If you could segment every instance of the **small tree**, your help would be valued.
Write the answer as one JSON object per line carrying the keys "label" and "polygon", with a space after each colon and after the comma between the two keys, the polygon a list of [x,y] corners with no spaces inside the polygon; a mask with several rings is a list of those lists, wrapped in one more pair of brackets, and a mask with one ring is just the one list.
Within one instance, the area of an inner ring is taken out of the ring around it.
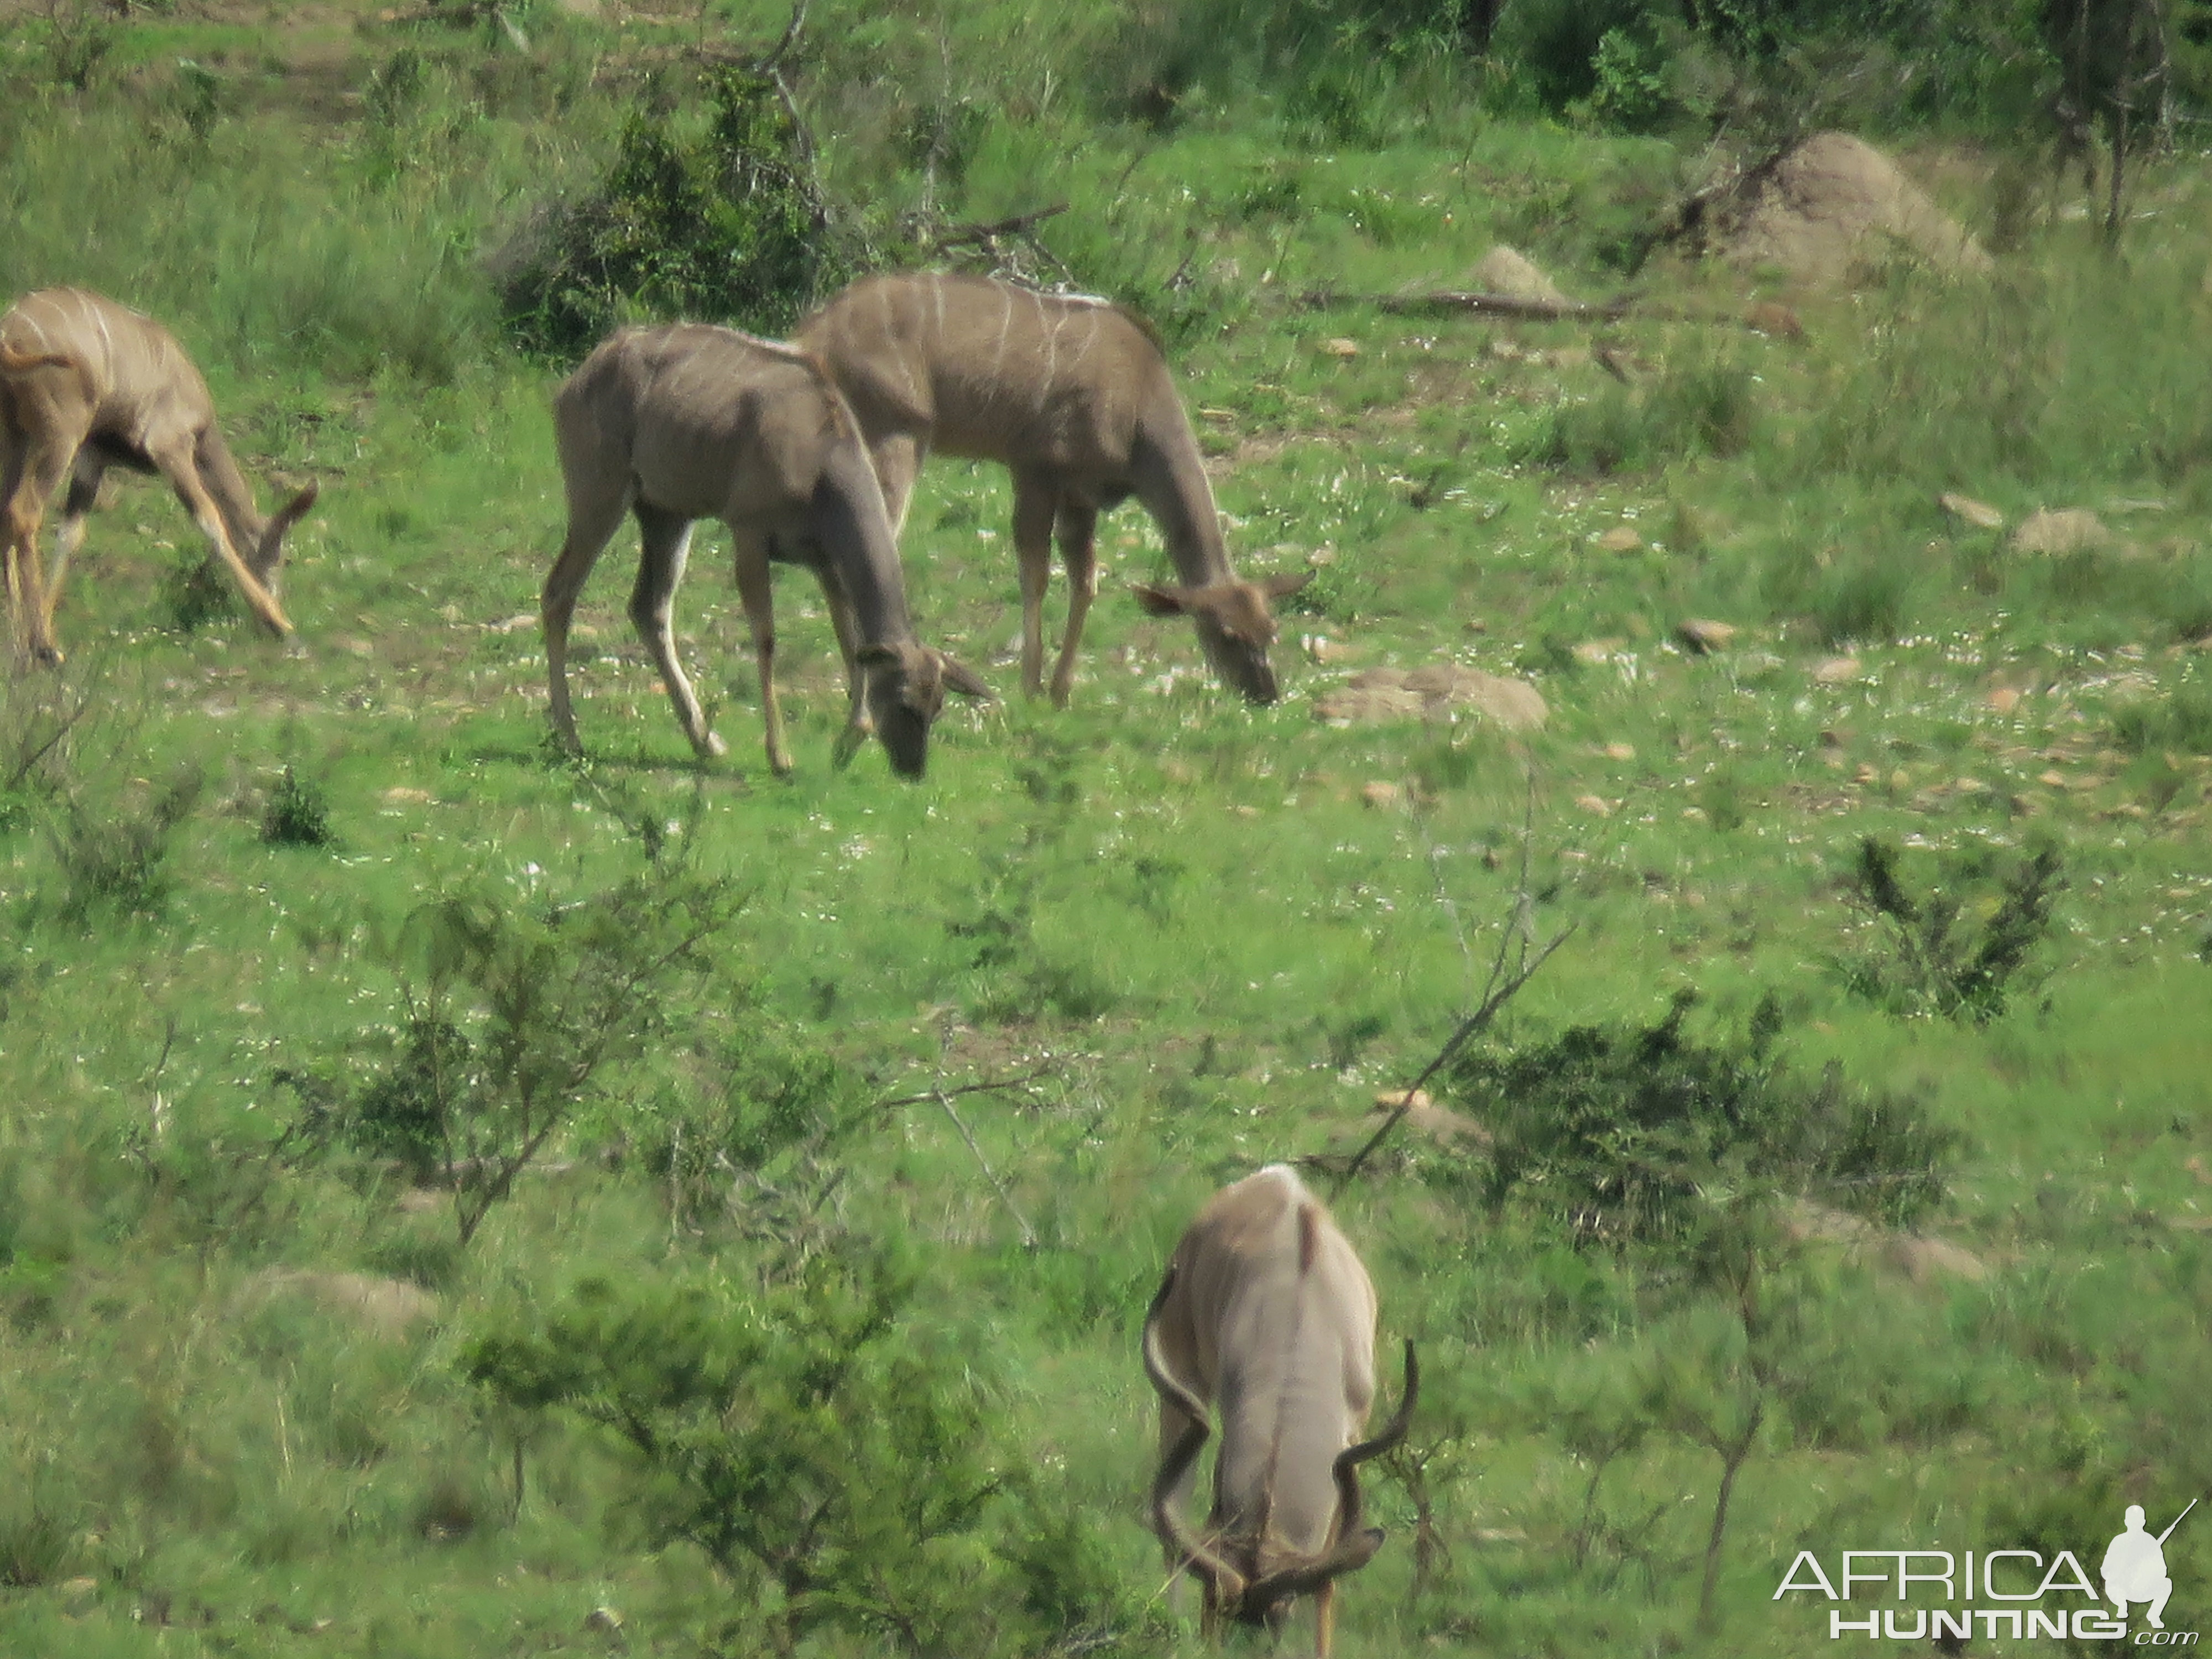
{"label": "small tree", "polygon": [[2044,38],[2061,65],[2061,88],[2056,109],[2065,147],[2087,158],[2091,155],[2090,129],[2101,121],[2109,156],[2109,191],[2104,229],[2107,243],[2116,242],[2123,220],[2124,163],[2130,149],[2141,149],[2163,131],[2170,87],[2170,64],[2164,20],[2159,0],[2043,0],[2040,20]]}
{"label": "small tree", "polygon": [[775,1651],[792,1654],[808,1634],[828,1628],[889,1638],[900,1652],[977,1652],[1001,1607],[1018,1601],[992,1540],[993,1510],[1002,1491],[973,1352],[923,1328],[912,1316],[918,1279],[890,1256],[853,1250],[813,1258],[797,1278],[745,1294],[725,1280],[633,1288],[592,1279],[537,1328],[483,1337],[465,1352],[463,1370],[509,1408],[562,1412],[605,1430],[628,1454],[636,1480],[634,1502],[657,1543],[683,1540],[698,1547],[766,1623]]}

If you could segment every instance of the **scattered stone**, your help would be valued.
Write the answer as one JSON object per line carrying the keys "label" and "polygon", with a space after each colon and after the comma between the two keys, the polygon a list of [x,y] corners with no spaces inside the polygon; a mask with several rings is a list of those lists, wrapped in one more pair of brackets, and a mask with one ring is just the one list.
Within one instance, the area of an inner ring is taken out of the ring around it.
{"label": "scattered stone", "polygon": [[240,1292],[240,1299],[289,1295],[298,1296],[322,1310],[354,1320],[368,1334],[386,1340],[402,1340],[436,1318],[440,1304],[434,1294],[407,1281],[354,1273],[270,1267],[251,1277]]}
{"label": "scattered stone", "polygon": [[1755,331],[1774,337],[1801,342],[1806,337],[1803,325],[1796,313],[1787,306],[1773,301],[1758,301],[1748,307],[1743,319],[1746,325]]}
{"label": "scattered stone", "polygon": [[433,799],[431,793],[418,787],[401,786],[388,788],[382,793],[381,799],[388,805],[398,805],[427,804]]}
{"label": "scattered stone", "polygon": [[487,624],[487,631],[501,634],[509,634],[538,628],[540,619],[536,613],[519,613],[502,621]]}
{"label": "scattered stone", "polygon": [[582,1626],[586,1632],[603,1634],[618,1634],[623,1627],[623,1620],[620,1613],[611,1607],[603,1605],[594,1607],[586,1617]]}
{"label": "scattered stone", "polygon": [[1624,641],[1615,637],[1577,642],[1571,649],[1571,653],[1576,662],[1585,666],[1599,666],[1611,660],[1615,653],[1622,647]]}
{"label": "scattered stone", "polygon": [[1676,639],[1696,654],[1706,654],[1728,648],[1739,631],[1734,625],[1705,618],[1690,618],[1679,623],[1674,631]]}
{"label": "scattered stone", "polygon": [[1853,682],[1861,676],[1861,663],[1856,657],[1845,655],[1826,659],[1815,665],[1812,672],[1812,678],[1815,683],[1825,685],[1838,685]]}
{"label": "scattered stone", "polygon": [[[1465,1115],[1435,1105],[1425,1091],[1413,1091],[1401,1121],[1408,1128],[1443,1145],[1464,1144],[1487,1146],[1494,1138],[1483,1125]],[[1376,1095],[1372,1115],[1382,1116],[1396,1111],[1409,1097],[1402,1091],[1384,1091]]]}
{"label": "scattered stone", "polygon": [[2002,513],[1992,506],[1956,493],[1945,493],[1938,496],[1938,505],[1954,518],[1971,527],[1990,531],[2001,531],[2007,522]]}
{"label": "scattered stone", "polygon": [[2209,1168],[2203,1155],[2197,1154],[2187,1158],[2184,1166],[2187,1172],[2193,1176],[2199,1184],[2212,1185],[2212,1168]]}
{"label": "scattered stone", "polygon": [[1346,337],[1339,337],[1328,339],[1322,343],[1322,349],[1325,354],[1342,359],[1348,359],[1359,355],[1360,348],[1357,342]]}
{"label": "scattered stone", "polygon": [[2047,769],[2038,776],[2037,781],[2045,787],[2056,789],[2064,790],[2071,787],[2071,782],[2065,775],[2054,769]]}
{"label": "scattered stone", "polygon": [[1876,785],[1881,780],[1879,771],[1871,763],[1861,763],[1854,775],[1854,782],[1863,787]]}
{"label": "scattered stone", "polygon": [[97,1595],[100,1586],[97,1578],[80,1576],[63,1581],[56,1587],[62,1599],[73,1611],[93,1600]]}
{"label": "scattered stone", "polygon": [[1988,1267],[1973,1252],[1954,1242],[1930,1235],[1906,1234],[1894,1236],[1885,1242],[1881,1255],[1886,1263],[1904,1273],[1915,1285],[1926,1285],[1942,1279],[1957,1279],[1977,1283],[1988,1278]]}
{"label": "scattered stone", "polygon": [[[1462,625],[1463,631],[1471,635],[1486,635],[1488,631],[1489,625],[1486,618],[1469,618]],[[2212,638],[2199,643],[2201,647],[2212,647]]]}
{"label": "scattered stone", "polygon": [[1636,750],[1632,745],[1623,742],[1614,742],[1605,745],[1602,752],[1606,758],[1618,762],[1632,761],[1636,756]]}
{"label": "scattered stone", "polygon": [[1413,716],[1431,720],[1449,719],[1462,709],[1481,716],[1509,732],[1525,732],[1542,726],[1549,713],[1540,695],[1527,683],[1445,662],[1408,672],[1392,668],[1372,669],[1356,675],[1338,689],[1315,700],[1316,717],[1340,724],[1364,723]]}
{"label": "scattered stone", "polygon": [[1407,806],[1407,793],[1402,785],[1392,781],[1373,781],[1363,785],[1360,793],[1363,803],[1370,809],[1387,811],[1401,811]]}
{"label": "scattered stone", "polygon": [[1644,544],[1637,532],[1624,525],[1614,526],[1595,538],[1594,545],[1601,551],[1621,555],[1634,553],[1641,550]]}
{"label": "scattered stone", "polygon": [[1986,702],[1993,711],[2002,715],[2008,715],[2015,710],[2021,700],[2021,693],[2014,688],[2000,686],[1993,689],[1987,695]]}
{"label": "scattered stone", "polygon": [[1902,792],[1911,787],[1911,775],[1906,769],[1900,767],[1893,770],[1888,780],[1888,786],[1893,791]]}
{"label": "scattered stone", "polygon": [[1613,810],[1613,804],[1598,795],[1587,793],[1576,797],[1575,803],[1576,806],[1601,817],[1609,817]]}
{"label": "scattered stone", "polygon": [[1838,284],[1851,281],[1863,260],[1901,251],[1944,271],[1982,273],[1993,264],[1980,244],[1934,204],[1880,150],[1850,135],[1832,131],[1811,135],[1770,167],[1753,170],[1730,198],[1717,202],[1708,215],[1707,246],[1733,263],[1747,267],[1774,267],[1808,284]]}
{"label": "scattered stone", "polygon": [[1472,286],[1481,291],[1548,303],[1569,303],[1567,297],[1545,272],[1516,248],[1503,244],[1493,246],[1473,268],[1468,277]]}
{"label": "scattered stone", "polygon": [[2081,508],[2041,509],[2023,520],[2014,532],[2010,544],[2020,552],[2060,556],[2104,547],[2112,541],[2112,533],[2094,513]]}

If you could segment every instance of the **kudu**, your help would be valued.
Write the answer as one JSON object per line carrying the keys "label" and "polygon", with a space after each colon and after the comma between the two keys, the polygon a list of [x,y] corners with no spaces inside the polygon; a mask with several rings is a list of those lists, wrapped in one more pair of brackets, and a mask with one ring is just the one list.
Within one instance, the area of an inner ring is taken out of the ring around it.
{"label": "kudu", "polygon": [[[4,507],[7,586],[19,629],[33,655],[52,664],[61,661],[52,618],[70,562],[79,548],[106,470],[115,465],[167,478],[210,543],[210,557],[227,566],[256,617],[279,636],[292,630],[276,595],[285,535],[316,500],[316,485],[303,489],[272,518],[263,517],[222,435],[207,384],[174,337],[152,319],[100,295],[77,289],[53,289],[27,295],[0,318],[0,507]],[[37,541],[46,507],[65,477],[69,481],[51,574],[43,568]]]}
{"label": "kudu", "polygon": [[637,518],[643,547],[629,615],[655,658],[680,724],[702,759],[724,754],[677,657],[672,611],[696,519],[719,517],[733,532],[738,586],[756,646],[769,763],[779,774],[790,770],[773,676],[775,643],[769,561],[808,564],[819,579],[846,664],[853,701],[836,753],[842,764],[872,728],[900,775],[922,775],[929,730],[948,690],[987,696],[988,690],[969,671],[915,639],[893,535],[868,455],[846,404],[820,365],[801,351],[718,326],[680,325],[622,331],[600,344],[556,394],[553,416],[569,516],[565,543],[543,589],[542,612],[555,733],[573,751],[579,747],[565,673],[568,635],[580,589],[626,512]]}
{"label": "kudu", "polygon": [[[1182,1236],[1146,1316],[1142,1345],[1145,1369],[1160,1398],[1160,1463],[1151,1492],[1151,1515],[1173,1571],[1193,1570],[1202,1582],[1205,1629],[1211,1637],[1224,1620],[1281,1629],[1292,1598],[1310,1593],[1316,1600],[1316,1655],[1327,1659],[1333,1642],[1334,1582],[1368,1563],[1383,1541],[1381,1529],[1364,1528],[1358,1468],[1403,1439],[1418,1398],[1419,1372],[1412,1342],[1405,1346],[1405,1389],[1397,1411],[1378,1437],[1358,1440],[1374,1398],[1375,1291],[1359,1258],[1320,1203],[1287,1166],[1272,1165],[1216,1194]],[[1194,1534],[1182,1515],[1212,1402],[1222,1424],[1212,1508],[1206,1532]]]}
{"label": "kudu", "polygon": [[872,276],[854,283],[801,325],[794,340],[824,362],[860,421],[896,532],[902,529],[918,471],[929,451],[1003,463],[1012,470],[1022,605],[1023,680],[1030,696],[1042,690],[1042,610],[1055,532],[1070,589],[1066,626],[1050,689],[1055,704],[1066,703],[1085,618],[1097,591],[1097,516],[1133,494],[1159,526],[1180,581],[1135,588],[1141,605],[1152,614],[1190,616],[1214,669],[1253,702],[1273,703],[1279,692],[1268,652],[1277,632],[1269,602],[1301,588],[1311,574],[1243,582],[1231,570],[1199,446],[1174,388],[1158,337],[1139,317],[1101,299],[1044,295],[994,280],[961,275],[908,274]]}

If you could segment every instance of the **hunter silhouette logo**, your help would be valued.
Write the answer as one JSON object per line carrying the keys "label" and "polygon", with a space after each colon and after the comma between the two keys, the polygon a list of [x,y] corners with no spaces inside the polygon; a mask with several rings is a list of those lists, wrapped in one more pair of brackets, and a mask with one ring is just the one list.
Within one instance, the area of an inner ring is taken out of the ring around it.
{"label": "hunter silhouette logo", "polygon": [[2139,1505],[2129,1505],[2124,1515],[2125,1530],[2112,1540],[2102,1561],[2101,1574],[2107,1598],[2115,1605],[2118,1619],[2127,1620],[2130,1602],[2148,1603],[2147,1622],[2153,1630],[2164,1630],[2162,1613],[2173,1589],[2163,1558],[2163,1544],[2199,1500],[2193,1499],[2166,1529],[2154,1538],[2145,1531],[2145,1510]]}
{"label": "hunter silhouette logo", "polygon": [[[2042,1550],[2019,1547],[1953,1551],[1937,1548],[1844,1549],[1831,1571],[1814,1550],[1799,1550],[1771,1599],[1778,1602],[1799,1595],[1826,1601],[1830,1640],[1856,1637],[1905,1642],[1984,1639],[2122,1642],[2132,1647],[2195,1647],[2200,1639],[2197,1631],[2167,1631],[2163,1617],[2173,1589],[2163,1547],[2202,1499],[2193,1498],[2161,1532],[2151,1534],[2141,1504],[2125,1508],[2124,1530],[2111,1538],[2100,1563],[2101,1594],[2081,1557],[2065,1548],[2047,1558]],[[2130,1614],[2138,1607],[2143,1624],[2130,1633]]]}

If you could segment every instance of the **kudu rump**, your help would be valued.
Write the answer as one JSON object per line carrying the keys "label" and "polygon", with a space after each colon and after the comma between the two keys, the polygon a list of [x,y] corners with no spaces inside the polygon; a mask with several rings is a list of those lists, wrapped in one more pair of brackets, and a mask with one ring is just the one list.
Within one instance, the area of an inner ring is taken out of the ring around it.
{"label": "kudu rump", "polygon": [[[50,663],[62,659],[52,622],[70,561],[80,545],[106,467],[117,465],[167,478],[263,623],[280,636],[292,629],[276,597],[285,535],[317,498],[311,483],[271,518],[263,517],[221,434],[208,386],[176,339],[152,319],[94,293],[58,288],[27,295],[0,318],[0,507],[4,507],[6,580],[17,627],[33,655]],[[37,542],[46,507],[65,477],[69,481],[52,571],[44,571]]]}
{"label": "kudu rump", "polygon": [[1096,591],[1095,526],[1098,514],[1134,494],[1161,528],[1179,583],[1136,587],[1140,604],[1154,614],[1190,616],[1213,668],[1253,702],[1273,703],[1278,689],[1267,653],[1277,632],[1269,602],[1303,587],[1310,574],[1243,582],[1231,571],[1200,452],[1174,388],[1158,336],[1140,319],[1101,299],[1046,295],[973,276],[923,274],[873,276],[856,283],[800,325],[795,341],[823,361],[861,422],[896,532],[902,526],[917,473],[928,451],[1003,463],[1012,470],[1015,497],[1013,536],[1021,573],[1024,689],[1033,696],[1043,690],[1042,616],[1055,532],[1070,586],[1067,625],[1050,687],[1054,702],[1066,702],[1085,621]]}
{"label": "kudu rump", "polygon": [[[1381,1529],[1364,1528],[1358,1468],[1404,1438],[1419,1393],[1413,1345],[1405,1345],[1405,1389],[1397,1411],[1377,1437],[1359,1441],[1374,1396],[1375,1290],[1358,1257],[1323,1207],[1288,1167],[1275,1164],[1217,1194],[1182,1236],[1146,1317],[1142,1344],[1145,1369],[1160,1398],[1161,1463],[1152,1489],[1151,1514],[1173,1570],[1190,1569],[1202,1580],[1205,1626],[1211,1635],[1224,1619],[1279,1629],[1293,1597],[1316,1597],[1316,1654],[1326,1659],[1333,1643],[1334,1581],[1367,1564],[1383,1541]],[[1182,1515],[1197,1457],[1208,1435],[1209,1401],[1221,1419],[1213,1503],[1206,1529],[1195,1534]]]}
{"label": "kudu rump", "polygon": [[949,690],[986,696],[988,690],[969,670],[915,641],[883,496],[849,410],[819,364],[798,350],[717,326],[684,325],[622,331],[601,344],[556,393],[553,412],[569,518],[565,544],[544,586],[542,611],[555,733],[572,750],[579,747],[566,678],[567,642],[576,599],[591,569],[627,512],[638,520],[643,547],[629,615],[654,655],[680,724],[702,758],[725,753],[724,742],[711,731],[677,655],[672,612],[696,519],[720,518],[733,532],[737,580],[757,649],[768,761],[779,774],[789,769],[772,672],[775,646],[769,560],[807,564],[820,580],[848,669],[852,706],[836,753],[845,761],[872,727],[902,776],[922,775],[929,731]]}

